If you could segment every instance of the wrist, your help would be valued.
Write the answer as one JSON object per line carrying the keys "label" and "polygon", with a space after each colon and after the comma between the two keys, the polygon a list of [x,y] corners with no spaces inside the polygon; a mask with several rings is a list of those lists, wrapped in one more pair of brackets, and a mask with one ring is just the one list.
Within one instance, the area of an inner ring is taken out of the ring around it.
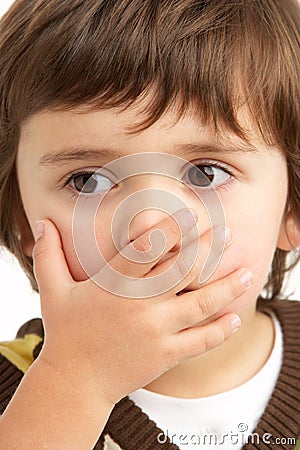
{"label": "wrist", "polygon": [[101,390],[96,388],[94,383],[78,371],[71,372],[68,368],[61,370],[39,356],[26,373],[7,408],[1,418],[0,431],[0,440],[3,448],[10,449],[19,448],[23,450],[34,448],[53,448],[64,450],[71,448],[75,450],[94,448],[113,408],[114,404],[107,399]]}
{"label": "wrist", "polygon": [[75,362],[67,364],[65,361],[60,362],[58,359],[51,359],[44,355],[43,350],[34,363],[34,370],[44,374],[48,380],[56,383],[63,392],[72,394],[80,402],[88,402],[89,405],[95,404],[96,405],[101,404],[110,413],[115,405],[108,397],[105,392],[104,385],[100,377],[96,381],[93,376],[89,375],[87,371],[80,365],[80,362]]}

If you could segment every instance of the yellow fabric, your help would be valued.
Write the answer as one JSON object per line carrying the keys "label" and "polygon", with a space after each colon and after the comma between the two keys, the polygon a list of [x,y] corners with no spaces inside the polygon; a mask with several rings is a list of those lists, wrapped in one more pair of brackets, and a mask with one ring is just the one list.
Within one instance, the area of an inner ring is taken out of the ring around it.
{"label": "yellow fabric", "polygon": [[12,341],[0,343],[0,354],[2,355],[12,363],[20,370],[25,373],[33,362],[34,360],[33,351],[36,346],[42,341],[41,337],[35,334],[27,334],[22,338],[18,338]]}

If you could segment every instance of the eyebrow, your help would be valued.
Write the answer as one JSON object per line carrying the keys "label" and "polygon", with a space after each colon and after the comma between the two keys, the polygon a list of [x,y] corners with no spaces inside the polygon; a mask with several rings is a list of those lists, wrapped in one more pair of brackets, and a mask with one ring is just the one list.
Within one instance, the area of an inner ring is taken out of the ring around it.
{"label": "eyebrow", "polygon": [[[84,146],[67,146],[69,147],[62,148],[52,153],[48,153],[42,156],[39,161],[39,166],[46,167],[53,167],[63,165],[75,161],[95,161],[100,159],[103,160],[113,160],[125,156],[121,151],[115,150],[108,148],[92,148]],[[174,155],[184,158],[196,154],[194,153],[209,154],[219,154],[236,155],[244,153],[257,153],[260,151],[256,147],[249,143],[244,143],[236,145],[230,144],[195,144],[182,144],[174,146]]]}

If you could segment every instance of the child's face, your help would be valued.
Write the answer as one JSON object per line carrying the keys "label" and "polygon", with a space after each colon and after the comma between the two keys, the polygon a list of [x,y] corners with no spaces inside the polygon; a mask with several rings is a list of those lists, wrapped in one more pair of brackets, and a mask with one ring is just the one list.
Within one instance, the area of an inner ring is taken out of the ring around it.
{"label": "child's face", "polygon": [[[21,193],[28,220],[34,234],[36,220],[50,218],[59,230],[68,264],[74,279],[82,280],[87,278],[77,259],[72,240],[72,217],[78,194],[79,185],[87,179],[79,175],[81,170],[95,170],[120,156],[148,152],[162,152],[178,156],[194,163],[208,166],[216,162],[223,168],[211,168],[211,181],[217,191],[225,212],[226,224],[232,231],[234,241],[225,251],[218,267],[210,281],[221,277],[240,267],[248,267],[254,273],[254,287],[241,296],[255,299],[264,285],[279,238],[283,232],[282,219],[287,197],[287,170],[285,159],[277,149],[268,147],[260,140],[255,132],[251,130],[251,144],[256,147],[256,151],[244,151],[247,144],[235,136],[227,133],[217,142],[216,137],[210,129],[201,126],[190,118],[185,118],[174,124],[171,113],[166,114],[151,127],[137,134],[126,134],[126,127],[141,119],[136,110],[131,109],[118,114],[112,109],[92,113],[78,114],[74,112],[52,112],[34,115],[22,129],[17,162],[17,167]],[[131,194],[141,189],[163,189],[171,192],[187,206],[197,211],[199,217],[198,228],[200,234],[209,229],[210,223],[205,208],[187,184],[173,179],[150,174],[143,174],[121,182],[107,194],[98,213],[95,230],[98,243],[105,258],[109,260],[116,252],[110,232],[111,218],[118,205]],[[129,230],[130,238],[133,239],[166,216],[161,211],[152,209],[140,213],[131,222]],[[39,163],[42,157],[52,155],[63,148],[83,149],[79,155],[45,165]],[[210,151],[191,150],[178,153],[176,147],[185,144],[210,145]],[[64,187],[67,177],[74,172],[79,174]],[[101,154],[100,149],[109,149],[115,153],[111,156]],[[199,286],[196,279],[188,288],[195,289]],[[108,179],[98,179],[99,183],[110,185]],[[95,152],[85,152],[84,148],[99,150],[98,156]],[[34,240],[26,248],[27,253],[31,253]],[[241,148],[241,152],[230,152],[229,148]],[[189,185],[192,181],[185,173],[184,179]],[[93,189],[100,189],[97,180]],[[244,121],[244,126],[250,129],[250,124]],[[228,175],[226,169],[233,175]]]}

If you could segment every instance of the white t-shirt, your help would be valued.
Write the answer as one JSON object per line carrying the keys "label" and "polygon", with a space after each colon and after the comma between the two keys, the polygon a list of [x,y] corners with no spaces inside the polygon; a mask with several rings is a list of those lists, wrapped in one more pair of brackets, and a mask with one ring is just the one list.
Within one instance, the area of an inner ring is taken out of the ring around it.
{"label": "white t-shirt", "polygon": [[239,450],[247,441],[248,436],[252,433],[264,411],[271,396],[281,368],[283,348],[283,338],[279,320],[271,313],[273,319],[275,331],[275,339],[273,349],[266,363],[256,375],[245,383],[231,390],[212,396],[192,399],[178,398],[168,396],[149,391],[145,389],[140,389],[128,395],[157,425],[164,432],[157,436],[158,443],[166,443],[166,436],[182,450],[194,450],[198,448],[210,450],[216,449],[223,450]]}

